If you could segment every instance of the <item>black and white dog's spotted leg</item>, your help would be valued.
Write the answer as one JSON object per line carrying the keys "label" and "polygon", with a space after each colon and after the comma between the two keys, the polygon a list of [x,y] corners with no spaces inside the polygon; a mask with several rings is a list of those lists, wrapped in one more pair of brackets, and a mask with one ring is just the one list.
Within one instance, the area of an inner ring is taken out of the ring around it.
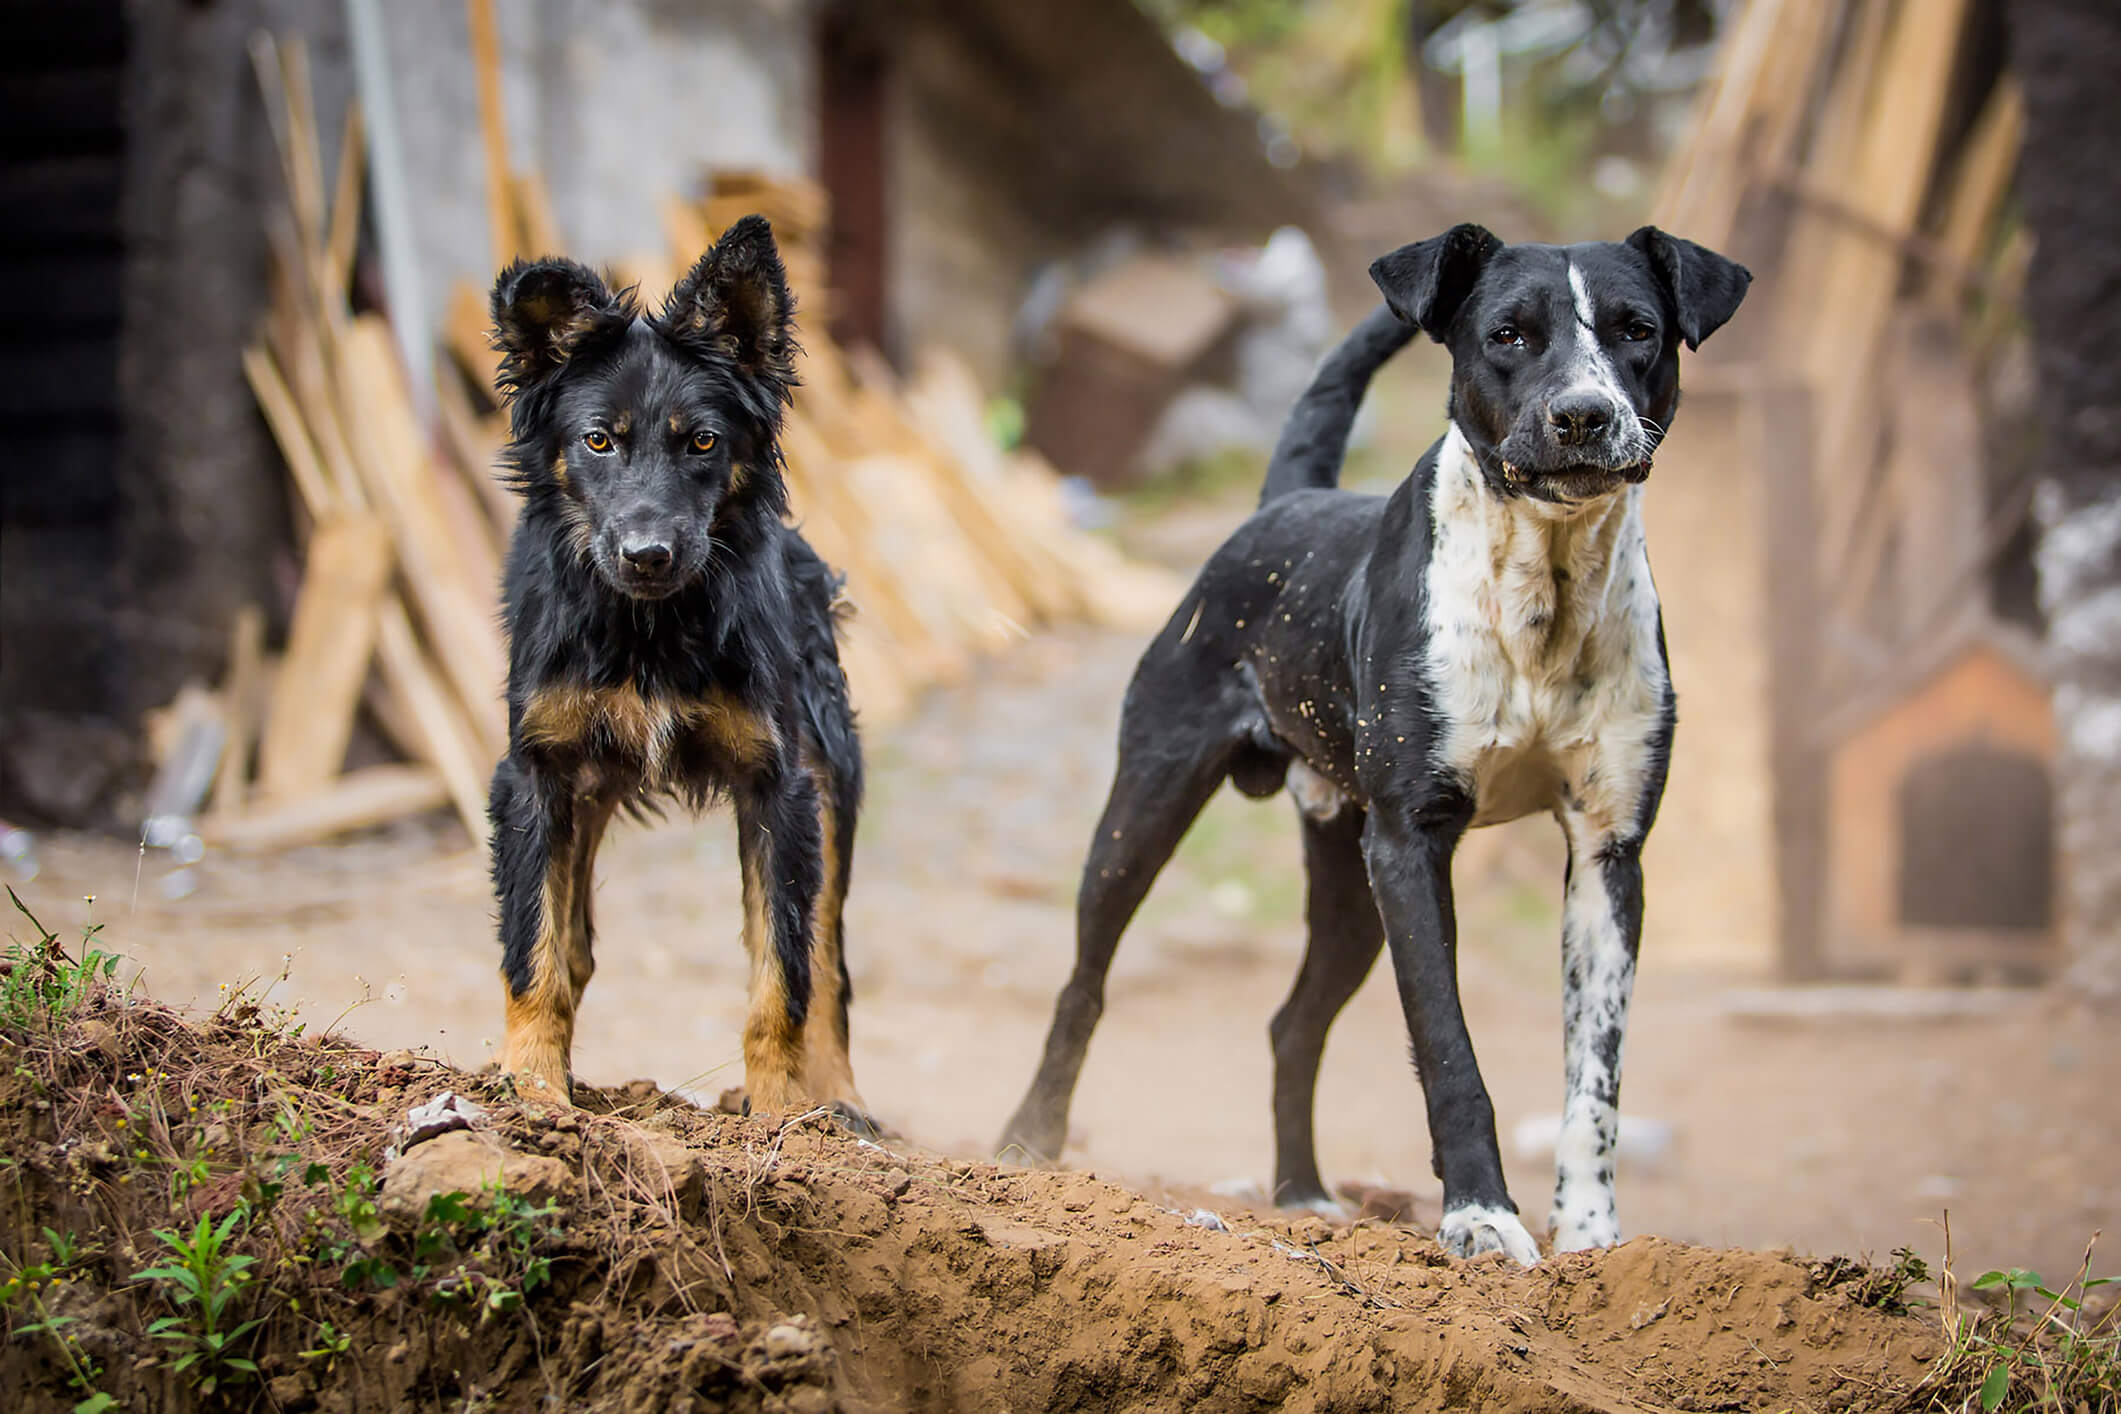
{"label": "black and white dog's spotted leg", "polygon": [[1639,841],[1601,830],[1582,812],[1563,813],[1570,851],[1563,929],[1565,1103],[1558,1145],[1555,1199],[1550,1221],[1555,1251],[1573,1251],[1609,1246],[1620,1240],[1614,1196],[1621,1054],[1641,932],[1643,899]]}

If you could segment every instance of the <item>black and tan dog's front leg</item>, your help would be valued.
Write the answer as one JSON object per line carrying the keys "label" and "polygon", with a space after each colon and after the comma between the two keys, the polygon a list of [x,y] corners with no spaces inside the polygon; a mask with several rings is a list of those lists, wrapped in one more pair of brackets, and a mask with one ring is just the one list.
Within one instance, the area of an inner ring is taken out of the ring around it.
{"label": "black and tan dog's front leg", "polygon": [[595,850],[612,809],[608,799],[577,797],[570,784],[525,755],[511,754],[498,767],[491,788],[492,872],[499,906],[506,1002],[506,1034],[501,1065],[524,1097],[570,1104],[571,1049],[576,1011],[594,968],[590,916],[590,890]]}
{"label": "black and tan dog's front leg", "polygon": [[744,910],[744,941],[749,961],[749,989],[743,1048],[749,1109],[754,1114],[783,1115],[816,1101],[805,1081],[806,1028],[813,1000],[813,942],[826,875],[817,788],[806,770],[767,772],[739,790],[736,801]]}

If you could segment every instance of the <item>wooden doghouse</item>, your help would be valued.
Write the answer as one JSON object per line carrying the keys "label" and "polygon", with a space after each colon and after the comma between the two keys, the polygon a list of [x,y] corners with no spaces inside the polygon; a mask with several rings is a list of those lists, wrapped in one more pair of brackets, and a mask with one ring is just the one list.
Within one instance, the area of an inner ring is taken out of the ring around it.
{"label": "wooden doghouse", "polygon": [[1899,683],[1886,683],[1838,720],[1826,754],[1824,942],[1832,971],[1888,973],[1910,981],[2038,979],[2059,961],[2053,820],[2055,729],[2046,685],[2037,672],[2032,640],[2007,626],[1990,624],[1963,637]]}

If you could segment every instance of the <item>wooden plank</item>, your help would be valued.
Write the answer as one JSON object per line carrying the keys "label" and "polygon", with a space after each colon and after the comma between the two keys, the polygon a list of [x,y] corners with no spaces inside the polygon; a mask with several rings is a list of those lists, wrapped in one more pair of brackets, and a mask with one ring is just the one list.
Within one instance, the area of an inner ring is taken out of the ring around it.
{"label": "wooden plank", "polygon": [[272,802],[240,815],[211,818],[202,824],[202,834],[209,845],[236,850],[272,850],[319,842],[357,830],[370,828],[447,805],[450,796],[439,774],[427,766],[392,764],[367,767],[347,774],[304,795]]}
{"label": "wooden plank", "polygon": [[487,407],[498,406],[496,387],[500,356],[494,351],[488,335],[490,315],[487,296],[467,282],[459,281],[451,287],[444,322],[444,343]]}
{"label": "wooden plank", "polygon": [[1655,223],[1719,250],[1731,242],[1744,197],[1757,186],[1760,172],[1789,161],[1820,67],[1832,53],[1828,42],[1837,8],[1833,0],[1751,0],[1736,17],[1718,55],[1716,75],[1697,101],[1693,136],[1672,159],[1652,212]]}
{"label": "wooden plank", "polygon": [[211,812],[226,815],[242,808],[248,790],[250,758],[259,722],[264,713],[267,685],[264,655],[264,613],[254,603],[239,610],[232,625],[228,663],[221,692],[226,738],[210,801]]}
{"label": "wooden plank", "polygon": [[563,255],[567,246],[555,216],[549,190],[541,173],[533,171],[513,177],[512,186],[522,234],[521,252],[527,259]]}
{"label": "wooden plank", "polygon": [[[2011,190],[2023,137],[2023,98],[2016,78],[2007,74],[1998,80],[1960,152],[1938,241],[1943,251],[1962,267],[1979,268]],[[1932,279],[1931,297],[1955,305],[1957,293],[1941,279]]]}
{"label": "wooden plank", "polygon": [[658,212],[665,239],[675,263],[680,270],[689,270],[711,246],[718,231],[710,228],[699,207],[675,198],[667,197],[658,202]]}
{"label": "wooden plank", "polygon": [[366,486],[388,518],[407,590],[444,672],[465,708],[485,754],[497,754],[506,735],[503,696],[507,659],[494,615],[495,583],[464,563],[448,509],[440,492],[433,456],[413,411],[388,327],[375,316],[360,316],[350,327],[343,345],[342,398],[347,407],[360,409],[357,463]]}
{"label": "wooden plank", "polygon": [[273,434],[300,499],[312,517],[320,517],[332,509],[338,501],[296,402],[268,351],[255,345],[243,351],[241,367]]}
{"label": "wooden plank", "polygon": [[1986,494],[1979,390],[1974,367],[1956,345],[1951,324],[1935,314],[1925,318],[1907,315],[1895,335],[1904,343],[1892,392],[1892,449],[1889,471],[1897,505],[1897,594],[1903,639],[1914,628],[1952,615],[1971,616],[1985,607],[1985,597],[1955,582],[1958,570],[1980,551]]}
{"label": "wooden plank", "polygon": [[1824,636],[1820,611],[1813,497],[1811,396],[1801,381],[1770,381],[1740,404],[1742,472],[1761,480],[1769,466],[1780,490],[1766,497],[1765,553],[1760,557],[1769,577],[1765,593],[1778,610],[1766,616],[1770,786],[1780,972],[1786,980],[1814,980],[1828,969],[1823,944],[1826,850],[1825,751],[1808,733],[1818,695]]}
{"label": "wooden plank", "polygon": [[499,42],[492,0],[467,0],[467,12],[477,88],[481,140],[484,162],[491,262],[496,272],[511,262],[522,251],[522,233],[510,178],[511,167],[503,104]]}
{"label": "wooden plank", "polygon": [[501,454],[506,438],[506,421],[498,414],[482,417],[474,410],[462,376],[456,369],[445,367],[437,369],[437,402],[443,434],[460,472],[478,496],[503,546],[513,531],[520,502],[501,480]]}
{"label": "wooden plank", "polygon": [[[321,154],[306,43],[297,35],[280,42],[280,68],[287,119],[286,133],[290,166],[294,179],[290,192],[298,231],[306,257],[312,257],[312,277],[322,274],[313,258],[323,252],[327,238],[326,203]],[[325,293],[320,281],[313,279],[312,292],[321,299]]]}
{"label": "wooden plank", "polygon": [[374,648],[378,608],[388,581],[392,556],[388,530],[378,517],[345,512],[319,522],[311,539],[303,583],[297,598],[284,666],[279,674],[259,750],[258,791],[264,799],[284,799],[312,792],[338,773],[343,763],[362,686]]}
{"label": "wooden plank", "polygon": [[363,115],[357,99],[348,103],[345,115],[326,245],[327,303],[343,306],[348,298],[360,230],[361,204],[364,171],[363,150]]}
{"label": "wooden plank", "polygon": [[488,841],[487,784],[497,754],[487,750],[420,644],[410,618],[401,602],[393,598],[385,603],[378,619],[377,655],[387,689],[392,693],[420,740],[422,758],[438,770],[460,818],[475,844],[483,848]]}
{"label": "wooden plank", "polygon": [[[1845,203],[1888,230],[1914,228],[1935,167],[1938,139],[1965,26],[1967,0],[1927,0],[1898,8],[1885,41],[1850,161],[1830,187]],[[1802,327],[1807,349],[1805,365],[1822,397],[1823,456],[1818,469],[1825,491],[1823,535],[1828,565],[1848,564],[1857,507],[1845,497],[1833,498],[1831,488],[1848,485],[1858,455],[1866,404],[1876,395],[1860,371],[1873,367],[1897,291],[1904,257],[1854,233],[1832,236],[1817,286],[1801,291],[1813,315]],[[1831,319],[1816,318],[1817,310],[1833,310]]]}

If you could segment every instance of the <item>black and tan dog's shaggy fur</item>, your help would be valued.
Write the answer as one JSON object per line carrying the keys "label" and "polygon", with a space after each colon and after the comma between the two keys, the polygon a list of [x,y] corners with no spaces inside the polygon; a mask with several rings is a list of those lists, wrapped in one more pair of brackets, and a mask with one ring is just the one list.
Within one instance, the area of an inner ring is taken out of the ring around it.
{"label": "black and tan dog's shaggy fur", "polygon": [[849,991],[840,924],[861,789],[861,757],[835,639],[836,577],[784,519],[788,503],[777,438],[795,384],[792,298],[767,221],[753,216],[736,223],[650,314],[581,265],[555,258],[510,267],[497,278],[491,305],[511,426],[512,482],[525,499],[506,565],[505,610],[510,649],[508,747],[491,784],[492,856],[508,1002],[504,1066],[525,1094],[567,1101],[575,1013],[592,971],[591,877],[598,841],[615,810],[673,798],[695,809],[726,795],[737,814],[750,985],[743,1045],[749,1101],[756,1112],[824,1102],[861,1117],[847,1052]]}

